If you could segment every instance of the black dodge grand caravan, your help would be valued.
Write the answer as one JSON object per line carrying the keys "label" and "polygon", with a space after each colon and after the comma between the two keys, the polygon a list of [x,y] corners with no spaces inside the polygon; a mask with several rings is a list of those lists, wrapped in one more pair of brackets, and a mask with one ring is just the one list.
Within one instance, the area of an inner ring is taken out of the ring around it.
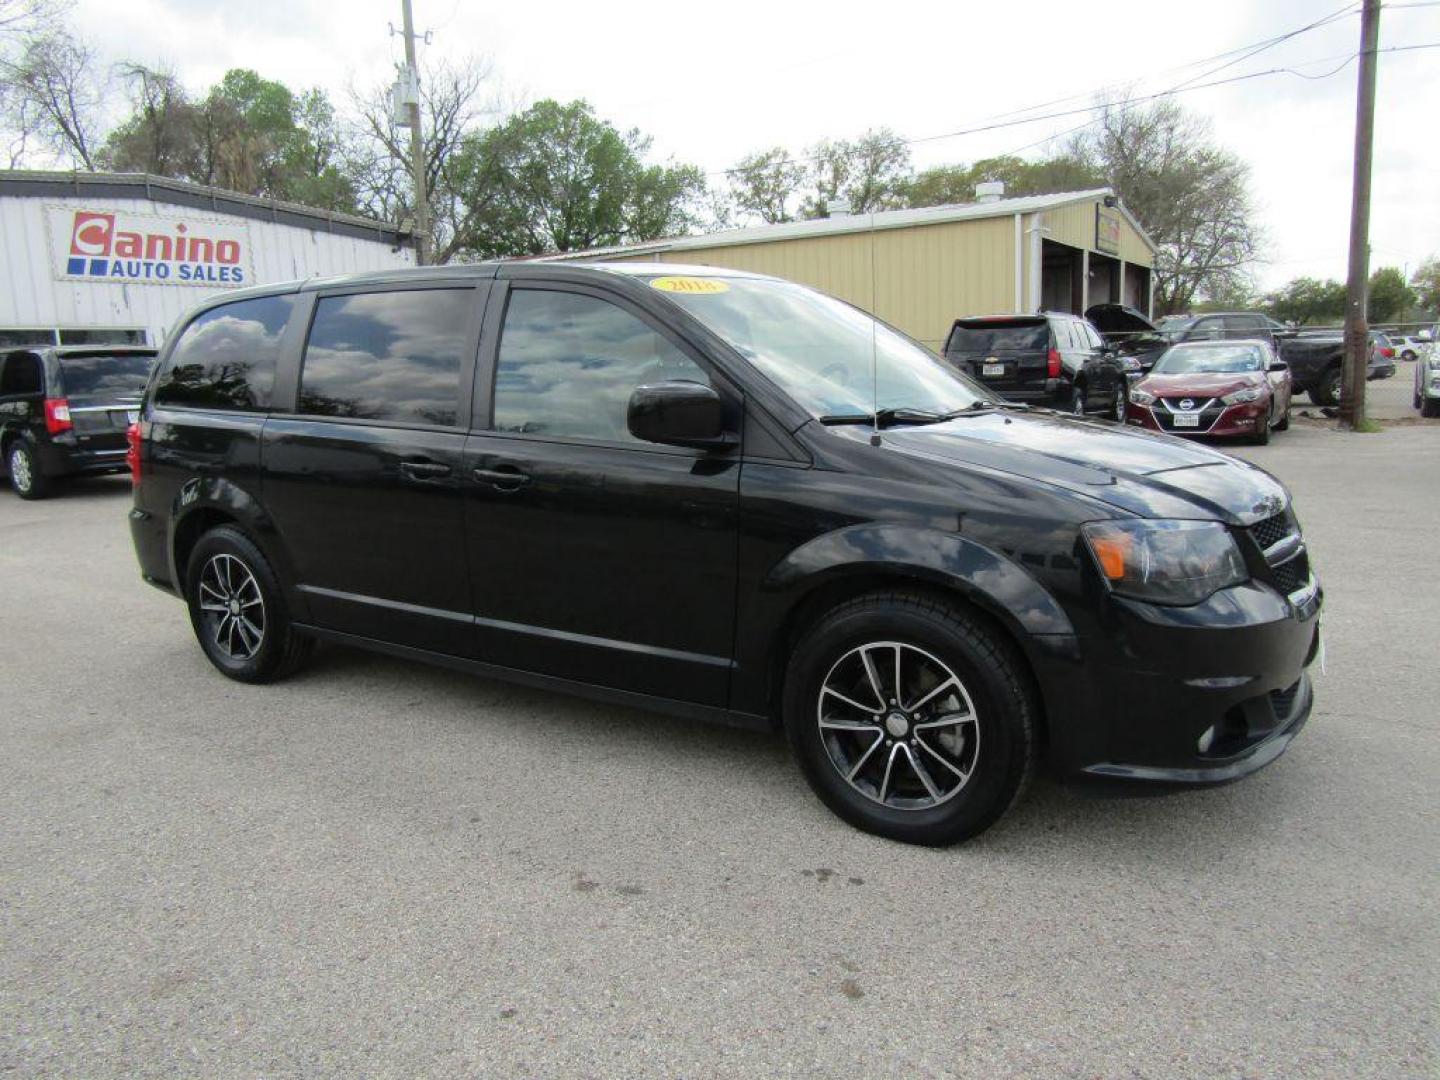
{"label": "black dodge grand caravan", "polygon": [[1237,779],[1279,757],[1308,717],[1321,597],[1286,489],[1264,471],[1196,445],[1007,402],[854,308],[785,281],[703,267],[508,263],[357,276],[223,295],[194,312],[162,353],[131,436],[134,540],[144,578],[185,598],[200,646],[221,673],[248,682],[272,681],[297,666],[317,637],[612,701],[761,727],[782,726],[813,789],[838,814],[860,827],[905,841],[947,844],[983,831],[1014,801],[1037,758],[1064,774],[1188,785]]}

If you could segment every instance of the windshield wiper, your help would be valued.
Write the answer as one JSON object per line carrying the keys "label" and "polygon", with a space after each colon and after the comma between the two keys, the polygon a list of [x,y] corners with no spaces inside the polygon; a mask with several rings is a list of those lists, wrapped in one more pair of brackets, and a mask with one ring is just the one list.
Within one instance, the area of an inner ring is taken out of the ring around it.
{"label": "windshield wiper", "polygon": [[907,407],[883,408],[874,413],[835,414],[825,415],[818,418],[822,424],[831,425],[854,424],[872,424],[878,428],[885,428],[901,424],[930,424],[942,422],[992,407],[997,403],[986,400],[978,400],[962,408],[942,413],[929,410]]}

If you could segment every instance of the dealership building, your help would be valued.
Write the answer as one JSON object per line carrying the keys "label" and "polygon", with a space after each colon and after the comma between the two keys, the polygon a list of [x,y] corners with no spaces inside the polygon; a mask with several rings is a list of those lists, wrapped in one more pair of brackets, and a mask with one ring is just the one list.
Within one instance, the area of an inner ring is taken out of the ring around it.
{"label": "dealership building", "polygon": [[0,254],[5,278],[0,289],[0,345],[128,343],[157,345],[185,310],[217,292],[310,277],[414,265],[411,237],[389,224],[150,175],[0,171]]}
{"label": "dealership building", "polygon": [[1152,307],[1155,243],[1109,188],[1005,199],[1001,183],[978,185],[975,203],[850,215],[832,206],[829,218],[748,228],[551,256],[546,258],[665,262],[719,266],[773,275],[813,286],[867,310],[931,346],[940,347],[956,317],[1047,310],[1080,313],[1099,303],[1124,303],[1149,316]]}

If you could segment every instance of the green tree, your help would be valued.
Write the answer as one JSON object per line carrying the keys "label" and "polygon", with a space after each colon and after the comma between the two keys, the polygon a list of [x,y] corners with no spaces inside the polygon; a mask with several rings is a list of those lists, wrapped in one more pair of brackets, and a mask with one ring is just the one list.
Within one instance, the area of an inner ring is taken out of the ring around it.
{"label": "green tree", "polygon": [[1187,310],[1195,300],[1248,290],[1250,273],[1261,239],[1250,204],[1247,165],[1212,143],[1208,126],[1168,99],[1142,107],[1125,103],[1100,109],[1095,126],[1074,139],[1066,152],[1112,186],[1159,247],[1154,268],[1156,314],[1160,315]]}
{"label": "green tree", "polygon": [[1262,304],[1265,311],[1275,319],[1301,325],[1328,322],[1337,322],[1343,319],[1346,301],[1346,287],[1344,283],[1330,279],[1322,280],[1302,276],[1263,297]]}
{"label": "green tree", "polygon": [[588,103],[579,100],[564,104],[546,99],[485,132],[467,137],[454,164],[469,217],[462,251],[476,256],[531,255],[653,239],[686,231],[695,223],[695,205],[705,189],[703,173],[695,166],[645,164],[651,140],[635,129],[623,133],[596,116]]}
{"label": "green tree", "polygon": [[867,131],[855,140],[821,141],[808,150],[810,192],[801,205],[801,216],[808,218],[823,217],[829,214],[829,204],[839,197],[847,198],[851,214],[863,214],[902,206],[912,173],[908,145],[899,134],[887,127]]}
{"label": "green tree", "polygon": [[1412,276],[1410,284],[1416,295],[1418,304],[1431,316],[1440,316],[1440,257],[1431,256],[1422,262]]}
{"label": "green tree", "polygon": [[1409,312],[1416,302],[1416,294],[1407,283],[1401,271],[1394,267],[1382,267],[1373,272],[1369,280],[1367,294],[1367,319],[1371,322],[1389,322],[1400,318]]}
{"label": "green tree", "polygon": [[727,174],[731,204],[740,214],[757,218],[766,225],[794,221],[795,203],[806,178],[806,166],[792,158],[787,150],[778,146],[744,156]]}
{"label": "green tree", "polygon": [[1029,162],[1012,155],[1004,155],[994,158],[982,159],[970,165],[939,166],[923,171],[907,186],[906,199],[908,206],[919,207],[974,203],[975,186],[981,182],[999,181],[1004,183],[1006,197],[1014,197],[1091,189],[1104,185],[1104,179],[1083,162],[1064,155],[1036,162]]}

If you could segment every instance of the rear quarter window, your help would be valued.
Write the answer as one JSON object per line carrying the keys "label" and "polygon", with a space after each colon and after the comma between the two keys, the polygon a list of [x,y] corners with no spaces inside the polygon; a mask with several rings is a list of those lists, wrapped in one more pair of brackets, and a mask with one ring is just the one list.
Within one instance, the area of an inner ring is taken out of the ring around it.
{"label": "rear quarter window", "polygon": [[155,404],[242,411],[264,410],[270,405],[282,337],[297,300],[292,294],[239,301],[205,311],[186,327],[168,358],[154,393]]}

